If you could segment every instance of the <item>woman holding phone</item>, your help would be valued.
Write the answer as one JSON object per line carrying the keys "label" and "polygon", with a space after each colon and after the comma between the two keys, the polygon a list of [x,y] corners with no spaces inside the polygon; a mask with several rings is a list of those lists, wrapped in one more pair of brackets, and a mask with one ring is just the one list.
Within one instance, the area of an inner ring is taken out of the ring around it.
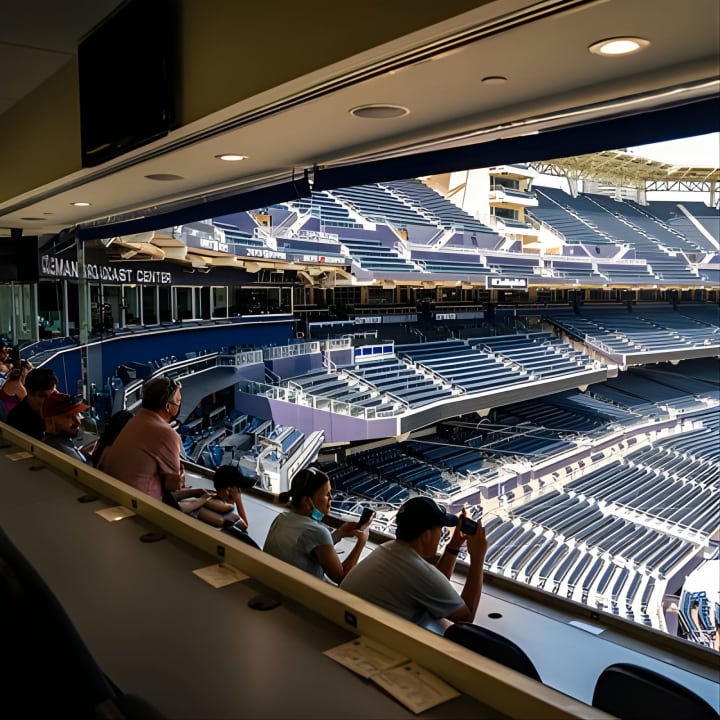
{"label": "woman holding phone", "polygon": [[[335,583],[339,583],[356,564],[369,536],[369,523],[359,529],[357,522],[346,522],[332,532],[321,520],[330,512],[332,493],[330,479],[325,473],[313,467],[308,467],[297,474],[292,481],[290,490],[279,495],[278,501],[288,503],[288,512],[279,514],[271,525],[263,549],[270,554],[322,579],[326,576]],[[334,547],[342,538],[355,537],[357,542],[342,563]]]}

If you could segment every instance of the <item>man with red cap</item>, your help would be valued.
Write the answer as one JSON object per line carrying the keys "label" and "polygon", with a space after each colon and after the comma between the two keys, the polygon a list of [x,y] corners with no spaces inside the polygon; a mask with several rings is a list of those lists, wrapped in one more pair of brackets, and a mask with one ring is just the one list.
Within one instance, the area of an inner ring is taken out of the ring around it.
{"label": "man with red cap", "polygon": [[42,406],[42,414],[45,424],[45,433],[42,439],[48,445],[84,463],[89,463],[88,459],[75,443],[75,439],[79,433],[81,425],[81,413],[89,409],[89,405],[85,403],[81,397],[69,395],[65,393],[55,392],[46,397]]}

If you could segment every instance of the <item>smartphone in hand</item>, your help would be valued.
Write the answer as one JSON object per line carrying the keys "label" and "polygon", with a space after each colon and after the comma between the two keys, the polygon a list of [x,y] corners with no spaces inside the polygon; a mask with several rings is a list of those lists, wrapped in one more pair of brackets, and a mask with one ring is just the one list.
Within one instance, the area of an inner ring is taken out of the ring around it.
{"label": "smartphone in hand", "polygon": [[375,513],[372,509],[368,507],[364,507],[361,515],[356,525],[356,529],[363,530],[371,520]]}
{"label": "smartphone in hand", "polygon": [[460,529],[464,534],[469,535],[475,535],[477,531],[478,523],[470,518],[464,516],[461,520]]}

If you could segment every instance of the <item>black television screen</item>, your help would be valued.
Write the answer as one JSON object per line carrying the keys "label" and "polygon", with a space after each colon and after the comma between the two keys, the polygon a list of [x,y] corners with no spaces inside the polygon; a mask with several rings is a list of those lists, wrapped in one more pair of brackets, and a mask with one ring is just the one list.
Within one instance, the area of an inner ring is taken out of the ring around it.
{"label": "black television screen", "polygon": [[78,45],[78,58],[82,167],[93,167],[166,135],[175,124],[176,74],[178,46],[176,0],[129,0]]}
{"label": "black television screen", "polygon": [[38,236],[26,236],[17,238],[0,237],[0,282],[37,283],[39,277]]}

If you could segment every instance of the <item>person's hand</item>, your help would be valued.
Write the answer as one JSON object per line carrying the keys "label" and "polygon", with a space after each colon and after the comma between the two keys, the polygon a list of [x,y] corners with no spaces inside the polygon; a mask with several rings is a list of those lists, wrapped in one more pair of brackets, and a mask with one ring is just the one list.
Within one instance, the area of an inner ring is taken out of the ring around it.
{"label": "person's hand", "polygon": [[479,519],[476,535],[467,536],[467,549],[472,561],[473,560],[483,561],[488,548],[488,544],[485,529]]}
{"label": "person's hand", "polygon": [[451,537],[446,546],[455,549],[460,549],[468,537],[462,532],[461,527],[462,521],[466,516],[466,511],[464,507],[458,514],[458,523],[455,527]]}
{"label": "person's hand", "polygon": [[336,529],[335,533],[338,539],[349,537],[355,535],[356,527],[356,522],[350,521],[342,524]]}
{"label": "person's hand", "polygon": [[169,473],[164,475],[164,485],[166,490],[172,492],[178,491],[184,488],[184,473],[182,472],[179,474],[175,474]]}
{"label": "person's hand", "polygon": [[207,501],[209,498],[214,497],[214,493],[206,488],[200,487],[190,489],[189,497],[201,498]]}
{"label": "person's hand", "polygon": [[247,531],[247,527],[244,522],[237,513],[233,512],[228,514],[223,517],[223,524],[226,526],[231,526],[237,523],[241,525]]}
{"label": "person's hand", "polygon": [[[354,528],[351,533],[357,540],[365,544],[369,538],[370,526],[369,522],[363,529]],[[352,523],[354,525],[356,524]]]}

